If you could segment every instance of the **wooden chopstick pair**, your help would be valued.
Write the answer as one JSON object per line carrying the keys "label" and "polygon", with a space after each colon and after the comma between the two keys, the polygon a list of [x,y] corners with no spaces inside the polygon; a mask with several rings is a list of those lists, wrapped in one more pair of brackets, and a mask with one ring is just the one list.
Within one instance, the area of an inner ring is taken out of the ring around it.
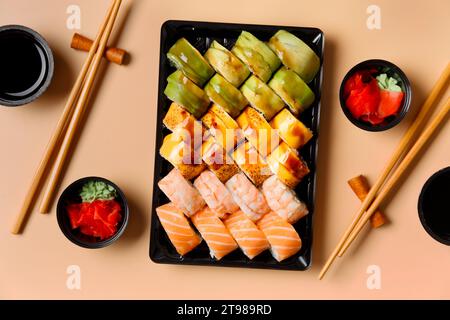
{"label": "wooden chopstick pair", "polygon": [[[430,124],[422,133],[418,138],[412,147],[411,146],[415,139],[417,134],[428,118],[435,104],[448,83],[450,78],[450,63],[448,63],[444,71],[435,85],[412,124],[403,137],[393,155],[362,203],[360,208],[342,237],[323,267],[319,275],[319,279],[322,279],[332,264],[338,256],[342,257],[345,252],[380,205],[399,180],[402,175],[439,126],[443,122],[450,110],[450,98],[446,100],[445,104]],[[391,172],[396,164],[398,168]],[[412,148],[406,152],[409,147]]]}
{"label": "wooden chopstick pair", "polygon": [[104,52],[121,4],[122,0],[113,0],[105,18],[101,25],[97,35],[84,64],[71,91],[61,117],[58,122],[55,130],[48,144],[43,157],[34,176],[16,220],[11,231],[14,235],[20,233],[34,199],[50,164],[53,155],[57,147],[60,146],[58,153],[56,157],[47,187],[44,194],[40,208],[40,213],[46,213],[53,198],[54,191],[59,178],[75,133],[78,129],[81,118],[86,108],[87,102]]}

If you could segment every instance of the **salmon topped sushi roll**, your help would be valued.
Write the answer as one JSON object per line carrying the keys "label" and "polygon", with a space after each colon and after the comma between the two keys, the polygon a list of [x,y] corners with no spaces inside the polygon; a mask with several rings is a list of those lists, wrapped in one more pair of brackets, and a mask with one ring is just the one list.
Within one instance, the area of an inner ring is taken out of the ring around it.
{"label": "salmon topped sushi roll", "polygon": [[270,249],[273,257],[279,262],[280,262],[290,257],[295,254],[301,249],[302,243],[300,237],[293,226],[281,218],[274,212],[271,212],[264,216],[256,225],[262,230],[269,242],[271,247]]}
{"label": "salmon topped sushi roll", "polygon": [[239,206],[234,201],[231,194],[225,186],[213,172],[206,170],[194,181],[194,185],[200,193],[203,198],[210,209],[220,218],[224,218],[228,214],[234,213],[239,210]]}
{"label": "salmon topped sushi roll", "polygon": [[241,172],[235,175],[226,182],[226,186],[231,193],[235,202],[236,202],[244,213],[253,221],[257,221],[264,215],[270,212],[270,208],[267,203],[263,195],[252,183],[246,176],[245,174]]}
{"label": "salmon topped sushi roll", "polygon": [[224,221],[225,226],[227,227],[233,237],[236,241],[243,252],[249,259],[252,259],[270,247],[270,245],[267,239],[262,231],[258,229],[254,222],[249,219],[242,211],[238,211],[233,214],[227,217]]}
{"label": "salmon topped sushi roll", "polygon": [[172,244],[173,244],[178,253],[183,256],[192,250],[200,244],[202,240],[200,236],[195,231],[191,226],[189,222],[181,210],[176,207],[173,203],[168,203],[156,208],[156,212],[159,219]]}
{"label": "salmon topped sushi roll", "polygon": [[239,247],[223,223],[212,210],[206,207],[204,209],[196,213],[191,219],[191,220],[207,244],[210,250],[211,257],[215,258],[219,260]]}
{"label": "salmon topped sushi roll", "polygon": [[183,211],[185,215],[189,217],[193,215],[205,206],[205,202],[196,188],[187,180],[186,180],[176,168],[172,169],[165,177],[158,182],[158,186],[173,203],[177,207]]}
{"label": "salmon topped sushi roll", "polygon": [[288,187],[275,176],[272,176],[263,183],[262,190],[269,207],[283,219],[292,224],[299,220],[301,218],[308,214],[308,210],[305,204],[297,198],[295,192]]}

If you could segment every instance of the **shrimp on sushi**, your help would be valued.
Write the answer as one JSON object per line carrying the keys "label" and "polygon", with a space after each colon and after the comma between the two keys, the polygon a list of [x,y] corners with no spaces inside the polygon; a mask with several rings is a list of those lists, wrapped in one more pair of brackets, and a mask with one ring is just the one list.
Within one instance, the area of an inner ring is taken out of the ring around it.
{"label": "shrimp on sushi", "polygon": [[252,183],[246,176],[245,174],[241,172],[235,175],[226,182],[226,186],[231,193],[235,202],[236,202],[244,213],[253,221],[257,221],[264,215],[271,211],[263,195]]}
{"label": "shrimp on sushi", "polygon": [[224,218],[228,214],[234,213],[239,210],[239,206],[234,201],[231,194],[225,186],[213,172],[207,170],[200,174],[200,176],[194,181],[194,185],[200,193],[203,198],[210,209],[217,214],[219,218]]}
{"label": "shrimp on sushi", "polygon": [[297,198],[295,192],[288,187],[275,176],[272,176],[263,183],[262,191],[271,210],[278,214],[282,219],[292,224],[299,220],[301,218],[308,214],[308,210],[305,204]]}
{"label": "shrimp on sushi", "polygon": [[196,188],[187,180],[186,180],[176,168],[172,169],[165,177],[158,182],[158,186],[173,203],[177,207],[183,211],[186,216],[190,217],[205,206],[205,202]]}
{"label": "shrimp on sushi", "polygon": [[212,210],[206,207],[204,209],[196,213],[191,219],[191,220],[209,247],[211,256],[219,260],[239,247],[223,223]]}

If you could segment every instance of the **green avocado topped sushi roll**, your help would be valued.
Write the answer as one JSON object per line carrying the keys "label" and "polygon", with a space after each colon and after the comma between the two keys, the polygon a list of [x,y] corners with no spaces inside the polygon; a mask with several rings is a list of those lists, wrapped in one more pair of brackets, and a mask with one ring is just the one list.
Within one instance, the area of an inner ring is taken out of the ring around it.
{"label": "green avocado topped sushi roll", "polygon": [[168,50],[167,56],[170,61],[176,68],[180,70],[191,80],[197,85],[202,86],[213,76],[214,72],[213,68],[212,68],[198,50],[191,45],[185,38],[181,38]]}
{"label": "green avocado topped sushi roll", "polygon": [[206,59],[216,71],[234,86],[239,87],[248,76],[249,76],[250,72],[246,65],[241,61],[231,52],[226,48],[216,41],[214,40],[209,48],[205,54]]}
{"label": "green avocado topped sushi roll", "polygon": [[164,94],[171,100],[177,103],[183,107],[188,111],[196,118],[200,118],[206,111],[210,103],[210,101],[204,90],[200,88],[194,83],[190,80],[179,70],[178,70],[173,73],[167,78],[168,83],[165,89]]}
{"label": "green avocado topped sushi roll", "polygon": [[266,44],[258,39],[250,33],[243,30],[231,51],[241,60],[247,65],[251,72],[264,82],[268,81],[274,71],[277,70],[281,63],[280,59],[277,56]]}
{"label": "green avocado topped sushi roll", "polygon": [[292,34],[284,30],[279,30],[269,41],[269,46],[278,56],[286,67],[294,71],[308,84],[316,75],[320,67],[320,59],[310,47],[300,39]]}
{"label": "green avocado topped sushi roll", "polygon": [[244,96],[239,90],[226,80],[220,75],[216,73],[211,79],[205,87],[205,91],[211,100],[215,103],[221,107],[233,118],[238,116],[240,112],[247,104],[247,100]]}
{"label": "green avocado topped sushi roll", "polygon": [[273,90],[265,83],[255,76],[250,76],[246,81],[241,88],[242,93],[247,99],[252,107],[259,111],[268,121],[272,119],[284,106],[283,100],[275,94]]}
{"label": "green avocado topped sushi roll", "polygon": [[270,88],[272,88],[276,94],[284,100],[293,114],[298,115],[311,105],[314,102],[315,96],[313,92],[303,80],[294,72],[282,66],[275,74],[268,84]]}

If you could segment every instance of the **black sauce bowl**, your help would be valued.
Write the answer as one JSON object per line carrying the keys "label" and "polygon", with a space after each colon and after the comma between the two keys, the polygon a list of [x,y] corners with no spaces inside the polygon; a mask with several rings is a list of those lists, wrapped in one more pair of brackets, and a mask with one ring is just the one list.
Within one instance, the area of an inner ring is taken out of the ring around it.
{"label": "black sauce bowl", "polygon": [[[343,111],[347,118],[356,126],[364,130],[373,132],[386,130],[391,128],[401,122],[409,110],[411,101],[411,86],[409,80],[401,69],[394,64],[388,61],[380,59],[371,59],[359,63],[348,71],[341,83],[339,94],[340,104]],[[370,70],[372,69],[376,69],[380,71],[380,73],[385,73],[390,77],[394,77],[399,81],[398,85],[402,88],[404,95],[403,101],[399,111],[397,114],[389,117],[382,123],[378,125],[372,125],[371,123],[355,118],[347,107],[345,102],[344,91],[344,86],[347,81],[355,72],[365,70]]]}
{"label": "black sauce bowl", "polygon": [[28,104],[43,94],[50,84],[54,70],[54,60],[52,52],[46,40],[37,32],[27,27],[19,25],[6,25],[0,27],[0,105],[12,107]]}
{"label": "black sauce bowl", "polygon": [[423,187],[418,200],[418,208],[419,218],[422,225],[428,234],[436,240],[446,245],[450,245],[450,167],[447,167],[435,173],[427,180]]}
{"label": "black sauce bowl", "polygon": [[[129,217],[129,208],[124,193],[119,188],[119,187],[110,181],[104,178],[91,176],[92,177],[85,177],[77,180],[69,185],[63,192],[59,198],[57,205],[57,219],[59,227],[65,236],[72,242],[77,245],[85,248],[94,249],[106,247],[116,241],[123,233],[127,225]],[[77,229],[72,229],[66,207],[68,204],[82,202],[79,194],[83,185],[90,181],[101,181],[115,188],[117,192],[117,196],[115,200],[119,203],[122,209],[122,218],[118,225],[116,233],[109,238],[102,240],[98,240],[97,238],[83,234]]]}

